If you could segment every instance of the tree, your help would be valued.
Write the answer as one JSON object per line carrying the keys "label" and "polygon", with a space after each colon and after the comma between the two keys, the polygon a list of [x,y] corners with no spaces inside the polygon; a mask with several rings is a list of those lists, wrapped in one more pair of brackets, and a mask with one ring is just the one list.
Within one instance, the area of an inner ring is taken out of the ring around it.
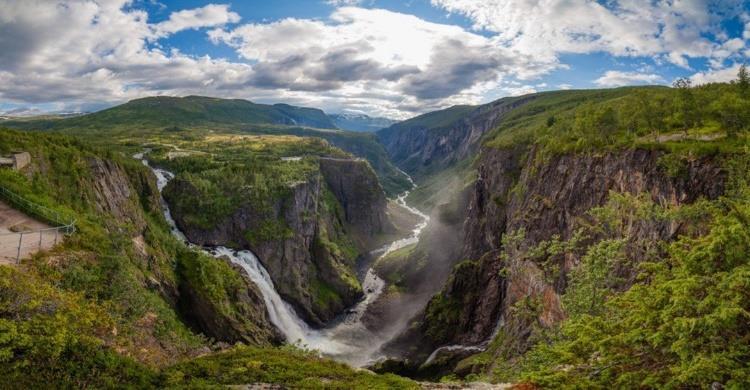
{"label": "tree", "polygon": [[678,113],[683,125],[683,130],[687,130],[695,126],[698,121],[698,109],[695,98],[692,92],[692,81],[686,78],[679,78],[672,84],[678,91]]}
{"label": "tree", "polygon": [[616,132],[618,128],[618,119],[616,113],[612,107],[607,107],[603,109],[600,109],[596,116],[596,126],[603,135],[608,138]]}
{"label": "tree", "polygon": [[742,98],[746,98],[750,89],[750,76],[747,69],[745,64],[742,64],[738,71],[738,76],[737,83],[739,90],[740,95]]}
{"label": "tree", "polygon": [[726,133],[728,137],[732,138],[736,137],[738,133],[746,129],[750,123],[750,104],[746,99],[742,99],[733,93],[727,93],[715,102],[713,110]]}

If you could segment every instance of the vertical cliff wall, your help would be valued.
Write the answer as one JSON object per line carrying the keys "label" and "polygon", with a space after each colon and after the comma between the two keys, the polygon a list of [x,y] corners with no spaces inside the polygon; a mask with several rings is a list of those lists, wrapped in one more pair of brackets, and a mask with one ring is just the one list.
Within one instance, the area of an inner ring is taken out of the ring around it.
{"label": "vertical cliff wall", "polygon": [[[542,265],[513,254],[558,236],[562,241],[571,238],[580,221],[587,219],[587,211],[606,202],[612,192],[647,195],[654,203],[664,206],[689,204],[702,197],[714,200],[723,193],[726,176],[719,155],[684,160],[678,172],[671,172],[660,162],[666,152],[642,149],[583,154],[543,156],[533,149],[520,149],[484,149],[476,165],[478,176],[472,188],[464,225],[463,262],[457,265],[442,291],[432,299],[414,328],[401,338],[421,338],[419,346],[406,351],[409,357],[420,360],[436,347],[444,345],[481,345],[499,329],[521,346],[530,332],[530,323],[514,320],[512,307],[527,298],[541,303],[535,323],[548,326],[564,318],[560,297],[566,286],[566,274],[579,260],[574,256],[562,256]],[[671,240],[686,227],[667,221],[632,226],[632,236],[659,240]],[[520,232],[519,239],[503,247],[503,237]]]}

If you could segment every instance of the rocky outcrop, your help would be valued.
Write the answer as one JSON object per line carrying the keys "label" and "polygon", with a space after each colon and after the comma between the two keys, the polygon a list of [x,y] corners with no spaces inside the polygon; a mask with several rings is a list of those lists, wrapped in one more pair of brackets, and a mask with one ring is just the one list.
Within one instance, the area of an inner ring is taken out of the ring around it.
{"label": "rocky outcrop", "polygon": [[346,222],[364,242],[381,234],[393,233],[394,229],[386,214],[387,202],[380,184],[374,173],[365,160],[356,160],[328,158],[320,158],[320,167],[322,175],[328,187],[336,198],[343,209]]}
{"label": "rocky outcrop", "polygon": [[[230,343],[243,342],[255,345],[267,345],[282,338],[268,320],[264,302],[257,288],[242,271],[227,261],[223,268],[217,264],[208,271],[201,273],[202,280],[184,271],[188,263],[197,268],[196,261],[215,262],[214,258],[200,259],[198,253],[183,249],[177,250],[177,275],[174,275],[174,258],[167,261],[160,256],[153,255],[155,243],[146,241],[149,227],[145,213],[151,213],[157,216],[161,215],[160,200],[155,180],[150,171],[140,165],[130,165],[96,157],[87,159],[90,170],[90,182],[84,195],[93,198],[89,203],[101,214],[108,217],[103,219],[113,229],[121,231],[123,226],[127,227],[125,233],[131,236],[135,256],[130,260],[142,263],[142,267],[147,270],[142,277],[144,286],[158,293],[170,304],[181,312],[197,330],[216,340]],[[204,293],[209,289],[222,287],[226,301],[218,302],[212,299],[211,294]],[[224,286],[217,286],[227,272],[234,272],[238,282]],[[124,226],[123,221],[130,222]]]}
{"label": "rocky outcrop", "polygon": [[[139,195],[132,185],[127,171],[116,163],[109,160],[91,157],[88,162],[91,173],[91,186],[94,198],[90,203],[95,207],[97,212],[112,215],[116,221],[131,221],[138,235],[145,227],[146,223],[138,203]],[[149,188],[145,185],[142,189]]]}
{"label": "rocky outcrop", "polygon": [[[179,208],[173,208],[174,219],[190,241],[200,245],[215,246],[221,245],[236,248],[249,249],[255,253],[269,273],[279,294],[308,322],[320,326],[357,301],[363,292],[355,274],[356,259],[371,248],[366,246],[379,234],[393,230],[385,213],[386,199],[373,171],[364,160],[320,159],[320,173],[311,174],[307,180],[290,184],[283,193],[261,201],[249,199],[222,221],[209,228],[191,224]],[[164,194],[171,205],[181,193],[197,191],[189,182],[176,177],[165,189]]]}
{"label": "rocky outcrop", "polygon": [[[181,293],[180,308],[186,318],[198,331],[215,340],[233,344],[239,342],[247,343],[251,345],[268,345],[272,343],[279,343],[283,341],[283,336],[270,322],[261,293],[255,285],[240,267],[233,264],[227,259],[200,259],[198,253],[183,254],[192,258],[181,263],[182,266],[203,261],[213,262],[218,261],[224,264],[211,264],[213,269],[230,268],[236,272],[242,283],[230,283],[222,284],[223,280],[216,280],[218,285],[206,286],[207,279],[201,279],[190,273],[180,270],[181,276],[180,295]],[[209,294],[203,293],[208,289],[222,289],[221,294]],[[217,295],[225,297],[225,300],[216,300]],[[214,275],[221,274],[217,271]]]}
{"label": "rocky outcrop", "polygon": [[[418,334],[408,337],[422,337],[422,348],[413,349],[410,357],[415,358],[440,345],[479,345],[487,341],[495,331],[502,331],[511,340],[523,341],[529,335],[531,323],[515,319],[511,310],[527,298],[540,303],[534,323],[548,326],[564,318],[559,296],[565,289],[566,272],[577,264],[577,259],[564,255],[548,266],[560,269],[558,277],[550,279],[550,272],[539,264],[513,255],[515,248],[502,248],[504,235],[521,230],[525,232],[521,241],[513,244],[519,248],[529,248],[556,235],[564,240],[570,238],[578,224],[590,209],[604,204],[612,192],[648,195],[652,201],[663,206],[689,204],[701,198],[715,199],[723,194],[726,177],[720,157],[708,156],[684,161],[678,173],[669,172],[660,163],[665,151],[638,149],[612,152],[542,156],[534,150],[507,150],[485,149],[477,163],[478,176],[473,188],[464,225],[465,232],[463,258],[471,259],[456,268],[442,292],[432,299],[418,325]],[[671,221],[655,221],[630,227],[631,235],[645,239],[668,240],[675,238],[685,227]]]}
{"label": "rocky outcrop", "polygon": [[[441,171],[475,154],[480,146],[483,135],[496,128],[507,113],[531,101],[535,95],[517,98],[505,98],[468,110],[462,107],[455,107],[422,116],[399,123],[377,133],[379,139],[386,149],[393,162],[418,180],[428,174]],[[438,115],[442,118],[431,118]]]}

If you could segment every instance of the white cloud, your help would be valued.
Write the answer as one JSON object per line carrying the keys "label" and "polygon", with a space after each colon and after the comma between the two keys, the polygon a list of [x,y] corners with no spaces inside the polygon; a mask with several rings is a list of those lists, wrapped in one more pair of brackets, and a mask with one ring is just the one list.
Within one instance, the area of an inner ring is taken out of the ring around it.
{"label": "white cloud", "polygon": [[[456,26],[427,22],[415,16],[382,10],[351,7],[338,8],[326,20],[285,19],[274,22],[225,27],[239,21],[239,16],[226,5],[211,4],[204,7],[173,12],[165,22],[148,24],[149,15],[126,0],[69,0],[62,7],[53,2],[31,2],[19,0],[0,0],[0,87],[0,101],[38,104],[64,101],[71,106],[112,104],[138,97],[157,94],[181,95],[201,94],[308,105],[334,110],[352,108],[378,115],[402,117],[452,104],[474,104],[482,102],[490,91],[512,92],[500,84],[507,78],[533,79],[560,66],[556,59],[539,59],[505,48],[495,40]],[[236,49],[245,62],[187,55],[164,46],[161,40],[180,30],[213,27],[206,37],[217,44],[226,44]]]}
{"label": "white cloud", "polygon": [[694,85],[698,85],[717,82],[728,82],[736,79],[740,64],[735,64],[732,66],[720,69],[714,69],[702,72],[699,72],[691,76],[690,79]]}
{"label": "white cloud", "polygon": [[662,77],[656,74],[652,74],[635,72],[626,72],[610,70],[606,72],[599,78],[594,81],[597,85],[604,87],[613,87],[644,84],[654,84],[663,83],[664,81]]}
{"label": "white cloud", "polygon": [[[148,15],[144,11],[127,8],[128,0],[71,0],[62,5],[55,2],[34,2],[18,0],[1,0],[0,8],[0,53],[0,99],[10,102],[44,103],[65,101],[72,105],[95,102],[117,102],[154,93],[177,94],[190,91],[217,90],[244,81],[252,70],[248,65],[202,57],[191,57],[174,50],[166,52],[158,48],[149,48],[148,42],[157,38],[158,34],[182,28],[195,27],[199,24],[214,24],[218,21],[215,10],[206,12],[206,7],[197,11],[183,11],[171,19],[174,23],[162,29],[147,23]],[[231,14],[227,20],[237,20]]]}
{"label": "white cloud", "polygon": [[166,35],[183,30],[224,25],[228,23],[236,23],[240,21],[240,15],[229,10],[229,5],[209,4],[200,8],[183,10],[171,13],[169,19],[163,22],[157,24],[153,27],[159,35]]}
{"label": "white cloud", "polygon": [[544,0],[431,0],[432,4],[453,13],[465,15],[474,22],[474,27],[497,33],[498,38],[513,49],[538,56],[554,57],[561,53],[588,53],[602,51],[618,56],[640,56],[663,57],[673,63],[683,67],[688,67],[687,58],[712,57],[721,46],[704,37],[704,33],[720,31],[719,21],[728,14],[736,17],[742,8],[742,0],[670,1],[658,1],[614,0],[606,2],[607,6],[595,1]]}
{"label": "white cloud", "polygon": [[242,25],[230,30],[216,29],[208,34],[215,43],[224,43],[234,47],[241,56],[250,61],[257,62],[251,84],[294,91],[345,92],[349,98],[370,98],[373,107],[395,111],[423,111],[425,107],[456,101],[463,103],[480,101],[483,93],[499,83],[505,77],[529,79],[545,74],[559,66],[556,60],[538,59],[505,48],[493,39],[467,31],[457,26],[427,22],[414,16],[385,10],[344,7],[336,10],[327,21],[288,18],[271,23]]}
{"label": "white cloud", "polygon": [[[746,40],[728,37],[717,24],[716,10],[736,14],[730,0],[722,0],[723,7],[700,1],[661,1],[611,0],[607,2],[554,0],[431,0],[435,5],[470,18],[481,33],[457,26],[430,22],[411,15],[379,9],[339,7],[327,19],[284,19],[271,22],[238,25],[241,17],[224,3],[173,12],[164,23],[148,23],[149,15],[130,0],[90,0],[44,1],[0,0],[0,102],[41,104],[64,102],[72,107],[118,103],[133,98],[157,94],[181,95],[198,94],[314,106],[335,111],[346,109],[399,118],[453,104],[478,104],[490,99],[544,88],[538,79],[556,69],[567,68],[559,59],[561,54],[603,51],[619,56],[647,56],[685,66],[689,58],[706,57],[714,71],[694,75],[695,80],[719,77],[728,63],[749,50]],[[187,29],[208,29],[207,40],[234,48],[243,62],[187,55],[169,47],[165,37]],[[607,72],[596,81],[602,86],[663,82],[652,69],[635,72]],[[329,0],[331,5],[369,4],[373,1]],[[707,33],[721,38],[715,42],[705,39]],[[746,14],[743,20],[750,32],[750,22]]]}

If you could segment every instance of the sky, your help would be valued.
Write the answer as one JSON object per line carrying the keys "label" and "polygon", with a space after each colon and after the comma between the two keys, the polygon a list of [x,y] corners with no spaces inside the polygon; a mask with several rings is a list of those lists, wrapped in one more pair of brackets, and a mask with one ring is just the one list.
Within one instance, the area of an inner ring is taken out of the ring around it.
{"label": "sky", "polygon": [[678,77],[688,77],[696,84],[732,80],[739,66],[750,58],[750,0],[305,0],[188,1],[144,0],[0,0],[0,113],[13,114],[51,112],[94,111],[137,98],[156,95],[198,95],[245,99],[262,103],[283,103],[320,108],[330,113],[350,112],[401,119],[457,104],[481,104],[503,97],[548,90],[654,84],[669,85]]}

